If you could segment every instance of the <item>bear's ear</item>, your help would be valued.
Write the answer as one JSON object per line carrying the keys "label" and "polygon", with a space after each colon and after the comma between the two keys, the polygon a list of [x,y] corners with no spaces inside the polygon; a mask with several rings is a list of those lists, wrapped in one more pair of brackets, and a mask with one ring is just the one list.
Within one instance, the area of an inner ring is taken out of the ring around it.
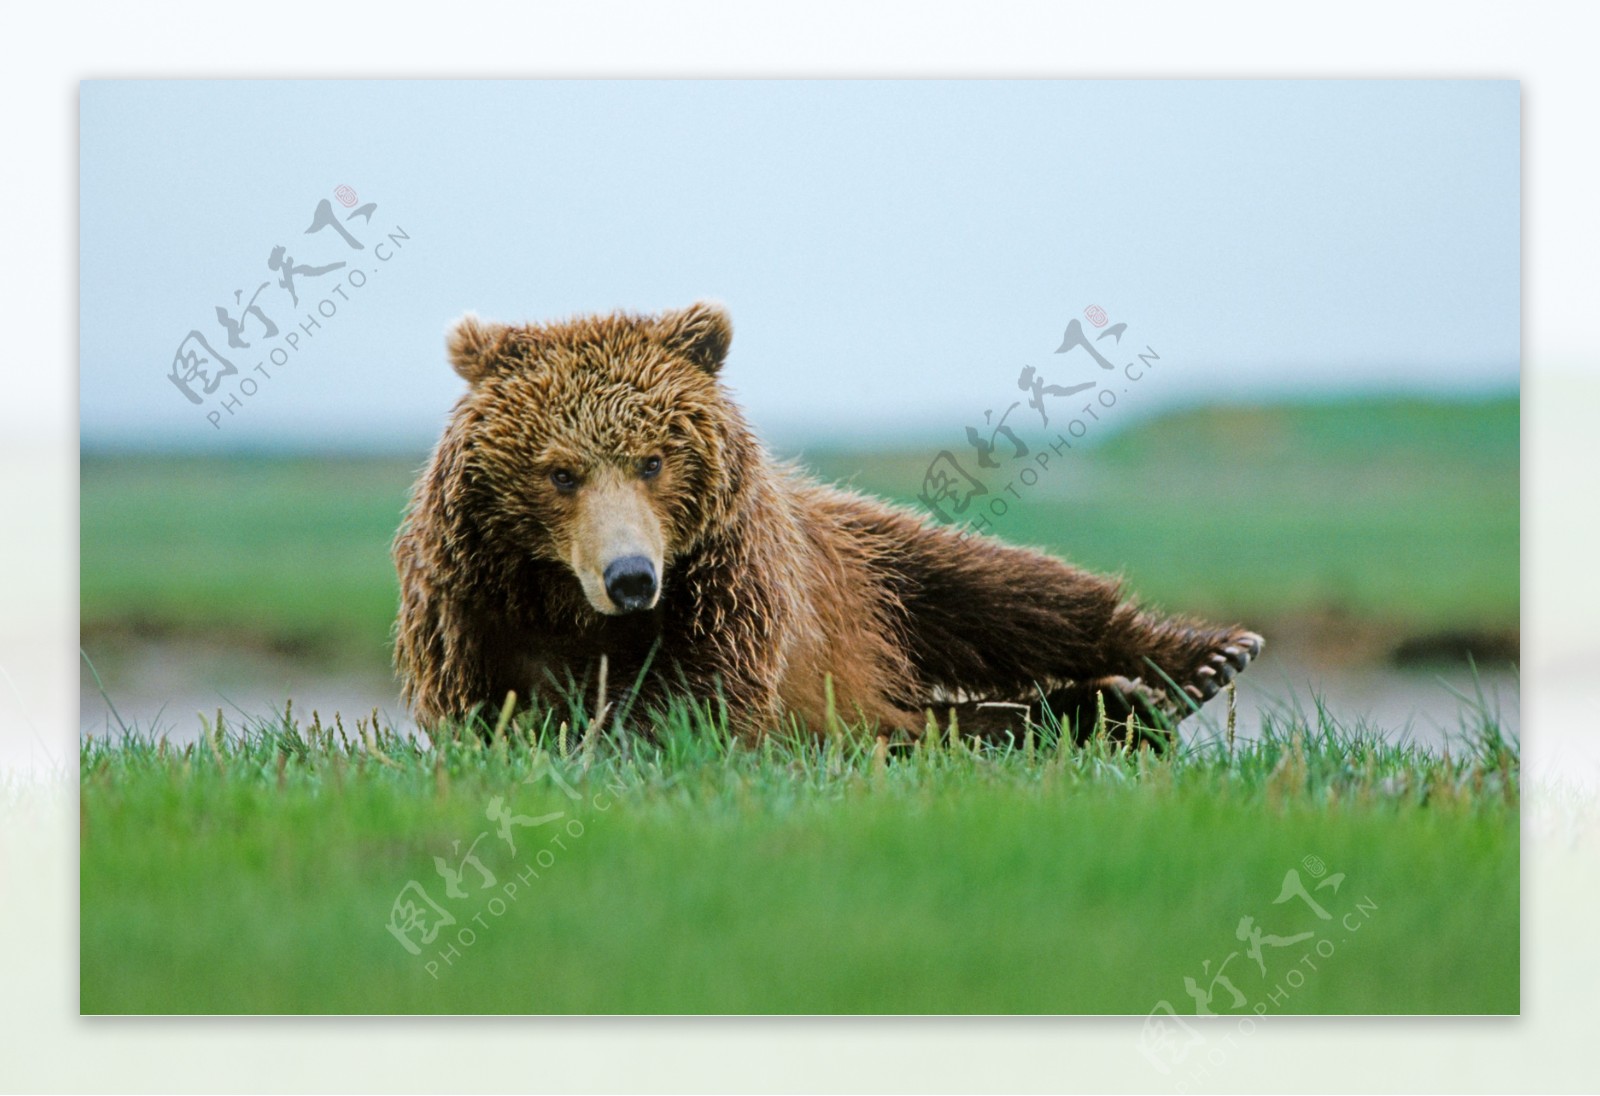
{"label": "bear's ear", "polygon": [[660,341],[714,376],[724,363],[730,347],[732,335],[731,317],[721,304],[702,301],[683,309],[663,313],[654,325]]}
{"label": "bear's ear", "polygon": [[472,313],[468,313],[453,325],[447,336],[448,356],[455,371],[471,384],[476,384],[495,370],[505,337],[510,329],[507,325],[486,323]]}

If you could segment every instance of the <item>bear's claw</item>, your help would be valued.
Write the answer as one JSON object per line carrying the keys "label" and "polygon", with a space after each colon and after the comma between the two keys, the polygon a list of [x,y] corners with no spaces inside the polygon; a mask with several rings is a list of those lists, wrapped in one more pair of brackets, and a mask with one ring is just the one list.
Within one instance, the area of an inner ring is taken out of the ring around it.
{"label": "bear's claw", "polygon": [[1230,636],[1226,644],[1206,657],[1189,682],[1183,685],[1183,692],[1196,706],[1213,698],[1257,657],[1264,647],[1264,639],[1258,634],[1251,632],[1241,632]]}

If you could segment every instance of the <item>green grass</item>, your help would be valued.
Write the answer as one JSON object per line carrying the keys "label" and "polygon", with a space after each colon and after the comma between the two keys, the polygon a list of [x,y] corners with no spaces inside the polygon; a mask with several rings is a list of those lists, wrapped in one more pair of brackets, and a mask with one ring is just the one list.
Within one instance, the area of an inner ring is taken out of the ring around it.
{"label": "green grass", "polygon": [[[1293,614],[1349,615],[1377,620],[1395,634],[1453,627],[1515,633],[1519,607],[1518,402],[1504,399],[1466,403],[1375,400],[1186,412],[1144,424],[1092,448],[1065,454],[993,524],[1004,539],[1044,546],[1088,567],[1126,573],[1135,592],[1166,607],[1267,625]],[[81,480],[81,610],[87,650],[97,658],[105,636],[163,634],[240,640],[362,666],[384,666],[397,593],[387,551],[415,471],[426,459],[421,449],[408,458],[84,455]],[[939,443],[910,452],[828,451],[803,454],[820,475],[912,503]],[[1020,465],[989,474],[997,496]]]}
{"label": "green grass", "polygon": [[[1222,736],[1167,756],[1127,752],[1100,736],[1081,749],[1059,749],[1048,727],[1018,748],[976,747],[943,734],[890,755],[854,738],[733,746],[716,720],[679,710],[653,719],[656,739],[578,736],[527,715],[488,739],[467,733],[428,750],[383,728],[330,728],[286,718],[210,728],[203,741],[180,748],[138,737],[83,743],[81,762],[81,1009],[88,1013],[159,1012],[1085,1012],[1148,1013],[1163,1000],[1192,1015],[1183,980],[1221,962],[1248,1002],[1241,1010],[1219,989],[1216,1012],[1375,1013],[1510,1013],[1519,1009],[1518,754],[1485,711],[1468,711],[1465,736],[1450,757],[1422,754],[1316,712],[1273,720],[1261,742],[1231,748]],[[402,888],[415,879],[457,920],[414,956],[385,927]],[[433,863],[488,831],[478,849],[496,884],[466,871],[465,897],[449,900]],[[1266,978],[1243,953],[1234,929],[1247,914],[1272,935],[1315,934],[1287,949],[1265,948]],[[1311,856],[1343,881],[1312,893],[1332,918],[1322,922],[1300,898],[1274,905],[1290,870],[1315,886]],[[555,821],[516,828],[513,856],[485,815],[495,796],[528,820],[564,811]]]}

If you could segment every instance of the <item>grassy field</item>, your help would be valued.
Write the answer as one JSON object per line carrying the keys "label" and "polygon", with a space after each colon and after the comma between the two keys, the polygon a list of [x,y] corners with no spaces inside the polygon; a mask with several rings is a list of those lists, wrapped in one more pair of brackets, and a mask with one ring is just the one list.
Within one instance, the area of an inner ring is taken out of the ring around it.
{"label": "grassy field", "polygon": [[[381,729],[310,726],[288,719],[220,729],[182,749],[137,741],[85,743],[82,756],[81,1007],[84,1012],[763,1012],[1148,1012],[1165,1000],[1182,1016],[1197,1011],[1184,981],[1192,977],[1217,1013],[1509,1013],[1519,1009],[1518,765],[1492,721],[1474,718],[1471,748],[1451,759],[1417,755],[1315,718],[1283,722],[1262,741],[1229,749],[1223,739],[1167,757],[1127,752],[1103,739],[1061,751],[1047,728],[1016,749],[976,748],[942,734],[894,755],[841,738],[827,745],[772,741],[758,751],[730,745],[715,725],[679,712],[657,721],[658,743],[570,734],[519,720],[484,745],[471,735],[426,751]],[[1249,954],[1249,927],[1264,934],[1259,965]],[[460,873],[454,899],[440,870]]]}
{"label": "grassy field", "polygon": [[[1059,750],[1048,726],[1012,750],[949,740],[881,755],[870,740],[744,748],[682,713],[654,721],[654,739],[601,737],[585,746],[551,723],[516,723],[486,746],[470,735],[424,750],[385,727],[240,713],[184,746],[138,734],[84,741],[81,759],[81,1008],[86,1012],[1150,1012],[1162,1001],[1191,1016],[1190,978],[1215,1013],[1506,1013],[1519,1009],[1518,758],[1489,711],[1467,703],[1462,736],[1443,757],[1392,744],[1321,711],[1270,719],[1260,740],[1232,748],[1220,731],[1161,758],[1101,741]],[[1168,607],[1247,621],[1268,633],[1299,618],[1334,640],[1361,628],[1386,643],[1438,631],[1516,638],[1518,611],[1518,403],[1513,399],[1451,404],[1393,401],[1192,411],[1150,422],[1054,462],[992,524],[999,535],[1127,576],[1136,592]],[[309,672],[386,668],[396,589],[386,552],[422,452],[403,458],[84,455],[81,487],[82,642],[116,700],[118,652],[172,637],[244,665],[263,650]],[[920,451],[800,453],[820,475],[910,502],[938,445]],[[992,473],[993,495],[1022,464]]]}
{"label": "grassy field", "polygon": [[[1056,461],[993,525],[1004,539],[1047,547],[1095,569],[1125,572],[1134,591],[1167,607],[1267,625],[1298,613],[1370,620],[1399,636],[1439,629],[1516,633],[1519,606],[1518,403],[1505,399],[1471,403],[1360,401],[1320,405],[1198,410],[1148,423]],[[160,635],[219,637],[328,660],[384,666],[397,592],[387,550],[423,452],[409,458],[84,456],[81,483],[81,609],[86,648],[93,658],[109,638]],[[818,451],[800,455],[819,474],[901,501],[914,502],[937,446],[905,453]],[[1001,495],[1010,468],[991,474],[991,493]]]}

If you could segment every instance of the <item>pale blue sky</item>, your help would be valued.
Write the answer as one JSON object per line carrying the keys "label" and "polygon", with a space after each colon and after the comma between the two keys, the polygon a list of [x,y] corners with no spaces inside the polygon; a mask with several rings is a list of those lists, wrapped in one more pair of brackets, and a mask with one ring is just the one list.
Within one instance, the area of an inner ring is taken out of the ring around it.
{"label": "pale blue sky", "polygon": [[[1315,390],[1510,389],[1519,367],[1519,88],[1515,82],[1112,82],[525,82],[92,82],[81,90],[81,404],[84,441],[211,446],[276,443],[408,445],[432,437],[461,387],[441,352],[445,325],[468,308],[494,319],[535,320],[616,307],[651,311],[710,296],[728,304],[737,330],[726,376],[757,424],[775,438],[949,436],[1017,398],[1020,368],[1033,364],[1050,384],[1089,380],[1084,362],[1053,356],[1068,322],[1093,303],[1128,326],[1123,345],[1154,346],[1164,363],[1124,411],[1199,399],[1247,400]],[[350,260],[367,278],[268,381],[249,371],[349,270],[297,280],[302,305],[293,309],[266,261],[278,244],[305,266]],[[166,378],[177,344],[194,328],[241,369],[198,408]],[[330,231],[304,236],[315,207],[344,183],[378,208],[348,225],[367,249],[353,253]],[[272,340],[251,320],[242,333],[253,348],[231,351],[213,310],[269,281],[257,301],[281,329]],[[218,431],[204,417],[246,375],[259,385]],[[372,245],[398,225],[411,238],[379,263]]]}

